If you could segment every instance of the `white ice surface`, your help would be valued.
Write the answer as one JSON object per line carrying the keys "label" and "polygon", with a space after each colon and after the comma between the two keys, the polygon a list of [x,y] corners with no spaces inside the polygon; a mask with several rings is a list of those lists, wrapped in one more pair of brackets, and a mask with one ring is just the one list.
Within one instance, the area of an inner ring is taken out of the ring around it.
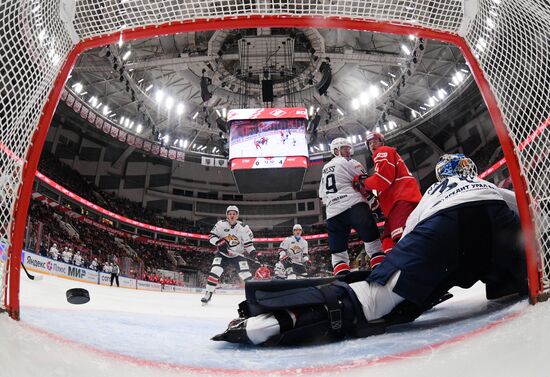
{"label": "white ice surface", "polygon": [[[188,376],[233,375],[259,376],[282,375],[408,376],[549,376],[550,366],[545,363],[550,353],[550,302],[530,307],[526,301],[497,303],[485,301],[482,284],[468,290],[454,290],[455,298],[426,313],[412,324],[395,327],[383,335],[316,346],[277,348],[259,348],[209,341],[211,336],[224,330],[228,321],[236,316],[237,303],[244,298],[240,295],[215,295],[208,306],[202,308],[199,295],[139,291],[86,284],[48,276],[39,281],[30,281],[22,275],[21,302],[21,322],[14,321],[0,314],[0,376],[91,376]],[[82,286],[90,291],[91,302],[79,306],[68,304],[65,299],[65,290]]]}

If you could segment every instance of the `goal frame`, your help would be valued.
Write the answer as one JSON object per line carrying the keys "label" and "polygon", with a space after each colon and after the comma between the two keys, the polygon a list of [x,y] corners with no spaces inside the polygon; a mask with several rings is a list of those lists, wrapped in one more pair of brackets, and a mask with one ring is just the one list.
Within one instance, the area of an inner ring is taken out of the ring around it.
{"label": "goal frame", "polygon": [[497,102],[483,71],[465,39],[460,35],[407,24],[363,20],[341,17],[325,17],[309,15],[245,15],[214,19],[196,19],[191,21],[175,22],[124,30],[109,34],[82,40],[74,46],[67,56],[49,92],[49,98],[44,107],[39,121],[32,136],[32,146],[27,153],[22,180],[14,208],[10,231],[11,246],[8,251],[8,263],[6,276],[7,290],[4,300],[7,311],[13,319],[19,319],[20,311],[19,297],[21,256],[25,227],[35,174],[47,133],[64,86],[79,54],[87,50],[118,42],[121,37],[124,42],[170,34],[226,29],[235,29],[268,27],[291,28],[335,28],[405,35],[412,34],[419,37],[451,43],[458,47],[466,59],[487,107],[505,156],[516,194],[525,244],[529,284],[530,302],[536,304],[543,289],[541,264],[530,207],[530,200],[527,194],[527,184],[521,173],[520,164]]}

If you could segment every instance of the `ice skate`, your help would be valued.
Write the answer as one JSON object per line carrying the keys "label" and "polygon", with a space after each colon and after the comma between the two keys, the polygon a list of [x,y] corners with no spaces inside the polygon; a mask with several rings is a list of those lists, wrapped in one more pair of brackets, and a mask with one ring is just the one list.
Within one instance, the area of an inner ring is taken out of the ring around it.
{"label": "ice skate", "polygon": [[212,296],[212,292],[208,292],[208,290],[203,297],[201,299],[202,305],[205,306],[211,300]]}
{"label": "ice skate", "polygon": [[233,320],[229,323],[228,328],[222,333],[214,336],[210,340],[219,341],[226,341],[231,343],[252,344],[246,333],[246,327],[247,319],[243,318],[238,318]]}

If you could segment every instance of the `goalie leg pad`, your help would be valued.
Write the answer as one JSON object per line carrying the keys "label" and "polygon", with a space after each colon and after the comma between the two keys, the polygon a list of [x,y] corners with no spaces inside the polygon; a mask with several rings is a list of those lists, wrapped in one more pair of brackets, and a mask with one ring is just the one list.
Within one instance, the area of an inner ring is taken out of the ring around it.
{"label": "goalie leg pad", "polygon": [[[266,344],[271,345],[291,345],[307,343],[315,343],[332,341],[350,337],[366,336],[385,332],[385,324],[368,324],[364,318],[360,304],[347,283],[337,281],[317,288],[324,299],[323,303],[279,311],[275,315],[280,324],[281,333],[277,336],[271,338]],[[284,313],[292,313],[296,321],[289,320],[289,316]]]}

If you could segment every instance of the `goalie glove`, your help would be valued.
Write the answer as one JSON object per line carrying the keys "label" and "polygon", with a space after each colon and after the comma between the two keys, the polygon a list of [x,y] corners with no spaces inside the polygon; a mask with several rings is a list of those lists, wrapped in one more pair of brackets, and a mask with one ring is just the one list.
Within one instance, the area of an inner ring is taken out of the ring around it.
{"label": "goalie glove", "polygon": [[371,270],[374,270],[384,259],[386,255],[385,253],[381,252],[375,252],[370,258],[369,264],[370,263]]}
{"label": "goalie glove", "polygon": [[216,242],[216,244],[217,250],[222,253],[228,254],[228,246],[227,241],[223,238]]}

